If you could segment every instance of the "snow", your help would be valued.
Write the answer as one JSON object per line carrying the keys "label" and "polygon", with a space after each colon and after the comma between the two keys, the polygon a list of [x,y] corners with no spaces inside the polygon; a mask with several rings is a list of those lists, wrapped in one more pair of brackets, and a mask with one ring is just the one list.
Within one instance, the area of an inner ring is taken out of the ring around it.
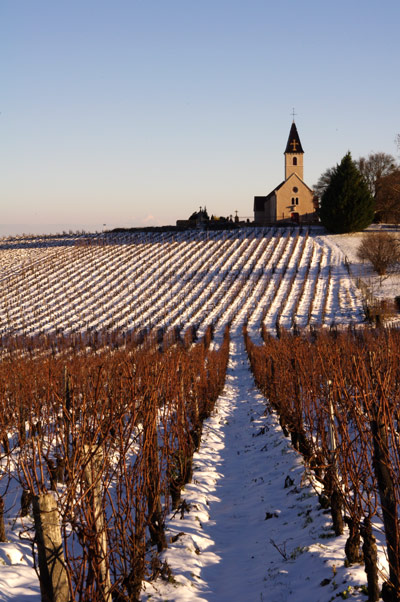
{"label": "snow", "polygon": [[[367,262],[360,261],[357,256],[357,250],[365,233],[361,232],[351,234],[333,235],[327,235],[323,236],[323,241],[335,249],[339,249],[342,255],[346,258],[350,265],[351,274],[355,281],[360,278],[370,292],[371,297],[379,299],[393,300],[396,296],[400,295],[400,271],[398,267],[383,277],[379,277],[374,271],[371,265]],[[387,231],[394,234],[400,240],[400,228],[396,226],[372,225],[365,232],[383,231]]]}
{"label": "snow", "polygon": [[[250,332],[258,337],[262,318],[268,328],[274,332],[277,318],[283,327],[291,327],[295,305],[302,309],[297,316],[298,326],[305,327],[310,323],[330,325],[339,314],[342,324],[361,320],[362,299],[355,285],[343,271],[343,259],[336,245],[327,246],[319,228],[299,230],[288,228],[248,228],[230,232],[131,233],[103,235],[96,239],[56,240],[49,246],[39,239],[35,249],[32,239],[3,242],[0,251],[0,264],[6,276],[0,280],[0,334],[25,333],[32,335],[61,331],[67,333],[105,329],[152,329],[197,325],[200,336],[211,322],[221,334],[229,320],[238,325],[248,319]],[[331,254],[338,258],[333,266],[329,265]],[[15,253],[15,265],[9,258]],[[313,287],[303,286],[311,280]]]}
{"label": "snow", "polygon": [[[392,275],[380,283],[367,265],[359,262],[355,254],[362,235],[323,235],[319,228],[298,236],[289,230],[260,229],[236,233],[182,233],[178,235],[118,235],[82,246],[72,239],[52,241],[13,239],[3,240],[0,249],[2,272],[1,286],[0,327],[3,333],[28,327],[32,334],[62,328],[70,332],[107,326],[124,328],[199,325],[200,335],[212,321],[216,324],[216,340],[228,321],[232,321],[230,364],[225,389],[218,401],[214,412],[205,424],[201,447],[194,457],[194,478],[182,494],[190,510],[170,516],[167,524],[168,548],[164,556],[173,573],[171,582],[146,583],[141,600],[185,602],[266,601],[328,602],[347,590],[352,600],[366,600],[359,587],[367,582],[362,566],[345,567],[344,560],[345,535],[336,538],[332,533],[330,516],[319,507],[318,499],[300,458],[283,434],[274,413],[266,413],[266,401],[255,388],[246,357],[241,329],[247,319],[251,336],[258,339],[262,319],[269,330],[274,331],[277,317],[283,327],[290,328],[294,312],[298,327],[316,324],[363,322],[362,296],[355,283],[359,277],[366,281],[375,295],[392,298],[400,292],[400,275]],[[18,538],[22,522],[9,510],[7,526],[8,542],[0,544],[0,601],[39,602],[40,592],[29,544]],[[350,266],[350,276],[343,261],[346,255]]]}
{"label": "snow", "polygon": [[334,537],[329,516],[320,508],[317,496],[308,479],[301,458],[283,435],[276,416],[266,412],[265,400],[256,389],[249,368],[241,334],[238,330],[233,336],[226,386],[213,415],[205,424],[201,448],[194,458],[194,478],[181,495],[191,510],[181,515],[180,511],[169,517],[167,534],[170,543],[164,557],[173,572],[174,583],[160,581],[146,584],[141,600],[185,602],[278,601],[328,602],[336,595],[350,588],[352,600],[366,600],[357,588],[366,582],[363,566],[346,568],[344,564],[345,536]]}
{"label": "snow", "polygon": [[25,543],[19,539],[12,525],[8,525],[7,533],[9,542],[0,544],[0,602],[8,602],[12,600],[20,602],[33,602],[40,601],[40,589],[38,579],[32,563],[32,549],[30,543]]}

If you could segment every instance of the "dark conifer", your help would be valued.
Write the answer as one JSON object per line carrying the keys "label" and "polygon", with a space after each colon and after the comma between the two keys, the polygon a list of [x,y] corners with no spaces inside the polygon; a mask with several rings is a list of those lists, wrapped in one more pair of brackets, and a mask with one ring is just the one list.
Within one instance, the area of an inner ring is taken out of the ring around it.
{"label": "dark conifer", "polygon": [[334,169],[327,187],[321,199],[320,216],[322,224],[331,232],[338,233],[354,232],[363,230],[372,222],[374,215],[374,200],[365,182],[348,152],[343,158],[340,164]]}

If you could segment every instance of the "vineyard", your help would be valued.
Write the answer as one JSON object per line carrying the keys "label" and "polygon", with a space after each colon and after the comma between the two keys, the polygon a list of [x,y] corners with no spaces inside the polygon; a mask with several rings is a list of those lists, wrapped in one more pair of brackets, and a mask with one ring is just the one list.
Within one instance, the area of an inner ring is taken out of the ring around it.
{"label": "vineyard", "polygon": [[346,277],[343,259],[308,229],[247,229],[217,232],[144,233],[111,234],[92,237],[84,236],[56,241],[58,245],[46,246],[46,241],[38,240],[36,248],[22,239],[19,245],[4,242],[0,257],[2,272],[0,287],[0,336],[86,333],[102,331],[162,331],[195,327],[201,336],[212,323],[216,332],[222,333],[227,323],[237,326],[247,321],[250,329],[258,333],[262,321],[270,329],[314,326],[360,322],[363,318],[361,299],[350,279]]}
{"label": "vineyard", "polygon": [[[34,558],[43,601],[111,602],[166,599],[162,583],[171,588],[176,579],[168,553],[185,533],[168,531],[172,516],[185,520],[191,508],[186,491],[192,481],[202,446],[207,438],[203,430],[222,410],[221,395],[240,372],[243,384],[232,397],[247,396],[251,386],[250,368],[259,389],[257,419],[251,419],[260,430],[250,436],[251,446],[260,440],[260,450],[267,449],[269,438],[264,409],[272,408],[285,434],[309,471],[322,510],[329,511],[335,536],[346,535],[346,566],[365,565],[365,586],[370,601],[378,600],[383,582],[383,600],[396,600],[400,584],[398,509],[399,498],[398,391],[398,339],[396,331],[365,330],[363,301],[340,251],[315,228],[249,228],[229,231],[129,232],[38,238],[3,239],[0,246],[0,334],[2,342],[0,369],[0,447],[1,453],[0,548],[18,551],[19,563],[8,557],[0,571],[21,566],[21,580],[31,585],[3,599],[40,600],[40,595],[29,572]],[[208,600],[201,587],[188,598],[176,591],[170,599]],[[199,536],[193,552],[201,558],[207,546]],[[235,422],[233,417],[212,426],[215,433]],[[361,586],[351,592],[356,600],[363,600]],[[162,584],[144,594],[144,583]],[[321,599],[333,599],[332,584]],[[283,560],[295,560],[280,548]]]}

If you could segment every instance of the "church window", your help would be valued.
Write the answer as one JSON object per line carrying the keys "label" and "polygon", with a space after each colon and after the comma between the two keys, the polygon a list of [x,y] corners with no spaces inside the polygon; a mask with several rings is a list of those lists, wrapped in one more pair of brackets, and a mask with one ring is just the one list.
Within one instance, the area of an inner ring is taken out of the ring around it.
{"label": "church window", "polygon": [[293,165],[296,166],[297,164],[297,157],[293,157]]}
{"label": "church window", "polygon": [[298,192],[298,188],[297,187],[293,187],[292,191],[294,192],[292,193],[297,193]]}
{"label": "church window", "polygon": [[295,202],[296,206],[297,205],[299,204],[299,200],[298,197],[296,197]]}

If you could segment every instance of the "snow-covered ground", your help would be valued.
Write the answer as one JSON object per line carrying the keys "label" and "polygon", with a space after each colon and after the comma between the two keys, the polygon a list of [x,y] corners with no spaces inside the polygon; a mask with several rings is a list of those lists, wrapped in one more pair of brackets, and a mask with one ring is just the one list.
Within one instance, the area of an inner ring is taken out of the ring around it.
{"label": "snow-covered ground", "polygon": [[[357,250],[365,233],[355,233],[353,234],[331,235],[324,235],[323,239],[325,243],[339,248],[350,265],[351,273],[355,281],[359,278],[364,283],[373,298],[380,299],[391,300],[400,295],[400,266],[393,270],[383,277],[379,277],[368,262],[363,262],[358,259],[357,254]],[[373,225],[368,228],[366,232],[385,231],[392,233],[400,240],[400,228],[396,226]]]}
{"label": "snow-covered ground", "polygon": [[232,320],[238,325],[248,320],[250,332],[257,334],[263,319],[268,329],[275,330],[276,323],[285,328],[292,328],[294,318],[298,327],[303,328],[310,324],[329,325],[338,320],[344,324],[363,320],[361,296],[354,283],[343,270],[343,257],[335,245],[327,246],[320,234],[321,229],[261,228],[249,228],[233,231],[209,232],[124,233],[55,241],[50,245],[38,238],[36,246],[32,238],[4,241],[0,248],[0,335],[9,334],[69,333],[102,329],[148,329],[197,326],[200,334],[213,322],[217,331],[223,332],[225,325]]}
{"label": "snow-covered ground", "polygon": [[267,602],[328,602],[345,591],[352,600],[366,600],[360,588],[367,580],[362,566],[346,568],[344,550],[346,536],[334,537],[330,517],[319,506],[317,495],[311,486],[300,457],[285,437],[274,414],[265,414],[265,400],[255,388],[248,364],[241,332],[232,332],[231,356],[225,390],[218,402],[214,414],[205,424],[201,448],[194,458],[194,479],[181,495],[190,509],[183,517],[179,511],[169,519],[167,534],[171,542],[164,556],[175,576],[172,583],[160,581],[146,585],[141,600],[188,602]]}
{"label": "snow-covered ground", "polygon": [[[346,567],[344,549],[346,534],[340,537],[334,535],[329,514],[322,510],[301,459],[284,436],[275,415],[266,411],[265,400],[255,387],[246,356],[241,328],[232,331],[231,353],[225,390],[217,402],[214,413],[205,423],[201,447],[194,457],[194,478],[181,494],[187,511],[171,514],[167,524],[167,537],[169,545],[164,557],[172,571],[170,582],[160,581],[144,584],[142,600],[185,602],[264,602],[330,602],[341,594],[357,601],[367,600],[361,588],[366,582],[363,566]],[[39,585],[33,569],[29,545],[18,540],[18,524],[7,524],[10,543],[0,545],[0,601],[40,602]]]}
{"label": "snow-covered ground", "polygon": [[[219,333],[230,320],[233,326],[229,371],[226,386],[212,417],[206,423],[201,447],[195,458],[195,477],[182,495],[191,509],[181,519],[180,512],[168,521],[170,544],[165,557],[174,574],[172,582],[146,583],[142,600],[237,602],[269,601],[328,602],[346,591],[352,600],[367,599],[358,587],[367,581],[362,567],[344,567],[344,537],[332,536],[330,517],[321,510],[298,454],[292,450],[273,414],[265,415],[266,402],[254,387],[243,346],[241,327],[247,319],[251,336],[258,337],[261,321],[273,332],[277,324],[290,329],[294,318],[299,328],[312,324],[345,324],[363,321],[362,297],[354,282],[358,277],[367,278],[370,269],[355,258],[360,236],[324,236],[320,230],[302,231],[260,229],[237,232],[123,235],[63,242],[48,246],[41,243],[5,240],[0,250],[0,327],[2,334],[25,331],[34,334],[62,329],[68,332],[98,328],[183,327],[196,323],[200,333],[213,321]],[[7,534],[10,542],[0,545],[0,601],[38,602],[41,596],[28,545],[18,539],[18,520],[8,508]],[[381,284],[388,287],[383,296],[396,296],[399,276],[392,276]],[[350,264],[351,278],[343,262],[346,255]]]}

